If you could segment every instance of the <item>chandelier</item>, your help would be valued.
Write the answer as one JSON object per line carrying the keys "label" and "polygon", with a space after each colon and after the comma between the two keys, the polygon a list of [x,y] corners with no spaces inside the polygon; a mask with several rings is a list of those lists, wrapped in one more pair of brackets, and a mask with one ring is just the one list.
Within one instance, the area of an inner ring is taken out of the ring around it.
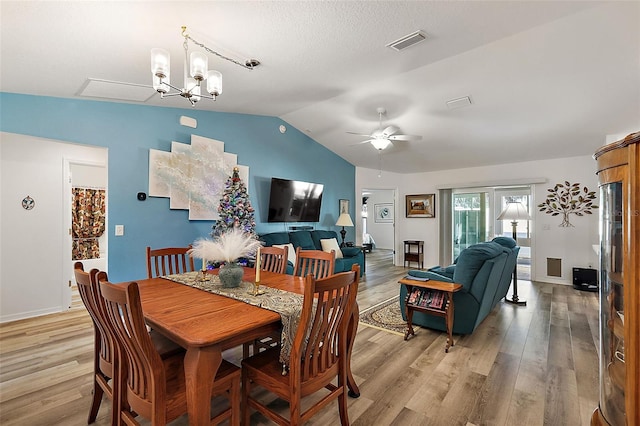
{"label": "chandelier", "polygon": [[[151,67],[154,90],[160,93],[161,97],[181,96],[186,99],[194,106],[202,98],[212,99],[215,101],[218,96],[222,94],[222,74],[215,70],[208,70],[208,59],[205,53],[199,52],[188,52],[188,41],[221,58],[251,71],[261,63],[255,59],[250,59],[243,63],[223,55],[209,48],[203,44],[193,39],[186,31],[186,26],[182,26],[183,46],[185,55],[184,60],[184,84],[182,88],[176,87],[170,83],[170,56],[167,50],[160,48],[151,49]],[[209,95],[203,94],[201,88],[202,81],[206,79],[206,90]]]}

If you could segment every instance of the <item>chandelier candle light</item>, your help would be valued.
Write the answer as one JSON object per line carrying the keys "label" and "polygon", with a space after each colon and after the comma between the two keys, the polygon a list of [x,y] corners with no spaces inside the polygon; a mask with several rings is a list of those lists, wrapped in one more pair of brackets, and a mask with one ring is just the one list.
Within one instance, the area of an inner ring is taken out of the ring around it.
{"label": "chandelier candle light", "polygon": [[[215,100],[222,92],[222,74],[215,70],[208,70],[208,58],[203,52],[188,52],[188,40],[206,51],[251,71],[261,63],[255,59],[249,59],[244,64],[221,54],[209,48],[203,44],[193,39],[186,31],[186,26],[182,26],[183,46],[185,55],[184,62],[184,84],[182,88],[178,88],[170,83],[170,55],[167,50],[160,48],[151,49],[151,69],[153,77],[153,89],[160,93],[161,98],[180,95],[186,99],[194,106],[202,97]],[[201,82],[207,79],[206,88],[209,95],[201,94]],[[171,94],[171,89],[177,91]]]}

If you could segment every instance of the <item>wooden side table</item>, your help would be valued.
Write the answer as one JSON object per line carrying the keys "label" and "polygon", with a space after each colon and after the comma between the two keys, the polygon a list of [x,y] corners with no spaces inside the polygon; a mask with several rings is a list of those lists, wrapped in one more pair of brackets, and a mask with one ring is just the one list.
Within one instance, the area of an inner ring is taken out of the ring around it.
{"label": "wooden side table", "polygon": [[[405,301],[407,322],[407,329],[404,336],[405,341],[415,334],[412,325],[413,312],[416,311],[445,318],[448,337],[444,352],[448,352],[449,348],[454,345],[452,333],[454,321],[454,307],[453,294],[462,288],[462,284],[451,283],[433,280],[423,281],[414,280],[406,278],[401,278],[398,283],[407,287],[407,297]],[[415,291],[424,297],[415,298],[410,302]]]}
{"label": "wooden side table", "polygon": [[418,263],[419,268],[423,269],[424,261],[424,242],[419,240],[404,240],[404,262],[410,266],[410,262],[414,262]]}

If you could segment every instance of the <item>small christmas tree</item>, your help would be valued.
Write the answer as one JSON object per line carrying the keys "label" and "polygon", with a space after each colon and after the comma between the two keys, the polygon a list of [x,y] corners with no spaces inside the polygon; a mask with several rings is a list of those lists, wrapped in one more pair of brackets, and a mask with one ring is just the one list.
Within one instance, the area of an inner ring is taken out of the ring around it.
{"label": "small christmas tree", "polygon": [[238,167],[234,167],[232,176],[227,179],[225,189],[218,208],[218,212],[220,217],[213,227],[213,231],[211,235],[215,238],[223,234],[230,229],[237,228],[256,237],[255,230],[254,210],[252,206],[245,186],[239,176],[239,171]]}

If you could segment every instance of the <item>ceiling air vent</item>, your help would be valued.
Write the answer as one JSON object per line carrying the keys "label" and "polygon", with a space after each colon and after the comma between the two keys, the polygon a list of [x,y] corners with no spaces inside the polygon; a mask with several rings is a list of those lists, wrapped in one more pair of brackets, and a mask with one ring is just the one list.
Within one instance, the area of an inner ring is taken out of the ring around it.
{"label": "ceiling air vent", "polygon": [[464,96],[466,97],[463,97],[447,101],[446,102],[447,105],[449,109],[456,109],[464,107],[469,106],[472,104],[471,100],[469,96]]}
{"label": "ceiling air vent", "polygon": [[419,30],[403,37],[386,45],[388,47],[397,51],[401,51],[426,39],[426,34]]}

